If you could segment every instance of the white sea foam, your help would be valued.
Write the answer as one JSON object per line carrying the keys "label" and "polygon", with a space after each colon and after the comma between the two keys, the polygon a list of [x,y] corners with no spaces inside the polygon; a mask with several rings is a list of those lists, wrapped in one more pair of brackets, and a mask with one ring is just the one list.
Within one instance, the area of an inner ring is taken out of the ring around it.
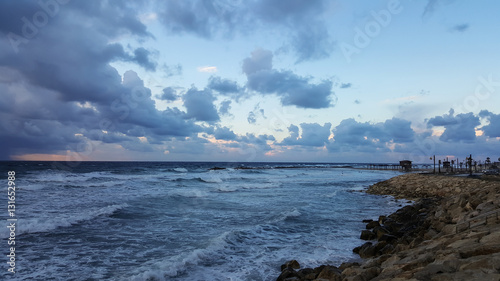
{"label": "white sea foam", "polygon": [[[89,279],[136,280],[244,280],[275,280],[279,273],[279,265],[292,258],[298,258],[302,266],[309,267],[327,263],[339,264],[352,256],[352,248],[360,245],[358,237],[362,219],[378,216],[396,206],[388,199],[347,191],[360,185],[388,177],[369,174],[347,173],[340,179],[340,170],[309,169],[305,171],[294,169],[219,170],[207,172],[207,168],[199,165],[167,164],[162,166],[138,163],[139,169],[127,172],[128,163],[97,164],[94,172],[77,171],[73,174],[59,171],[30,172],[16,182],[34,184],[20,192],[18,231],[26,253],[19,269],[31,279],[50,278],[56,280],[67,280],[70,272],[80,272]],[[133,212],[107,217],[125,207],[125,202],[134,207]],[[65,256],[62,262],[55,262],[55,258]],[[110,238],[97,241],[88,237]],[[174,171],[184,167],[190,172]]]}
{"label": "white sea foam", "polygon": [[[62,227],[67,227],[84,221],[88,221],[100,216],[107,216],[112,214],[121,209],[128,207],[127,203],[126,204],[112,205],[81,213],[65,214],[55,215],[55,217],[47,217],[47,216],[36,218],[19,218],[16,224],[17,225],[16,234],[18,235],[26,233],[30,233],[47,232]],[[1,237],[8,237],[9,233],[7,228],[2,228]]]}
{"label": "white sea foam", "polygon": [[235,185],[218,185],[216,189],[217,191],[222,192],[233,192],[239,190]]}
{"label": "white sea foam", "polygon": [[287,219],[292,218],[300,217],[302,214],[300,211],[295,208],[294,208],[291,210],[285,211],[279,214],[279,216],[275,219],[271,221],[274,223],[287,220]]}
{"label": "white sea foam", "polygon": [[176,172],[182,173],[186,173],[189,171],[185,168],[174,168],[173,170]]}
{"label": "white sea foam", "polygon": [[203,176],[198,178],[203,182],[210,183],[222,183],[223,181],[220,176],[212,175],[210,176]]}
{"label": "white sea foam", "polygon": [[[187,253],[169,258],[165,260],[159,261],[147,266],[147,268],[143,268],[142,272],[133,276],[127,280],[134,281],[143,281],[150,280],[161,281],[170,280],[171,277],[174,277],[186,271],[188,267],[197,265],[202,261],[206,259],[210,259],[218,252],[224,249],[228,244],[227,240],[230,239],[230,235],[234,235],[234,231],[229,231],[223,233],[212,240],[206,249],[197,249]],[[199,280],[197,279],[189,279],[192,280]]]}
{"label": "white sea foam", "polygon": [[192,190],[188,189],[177,189],[172,191],[168,194],[171,196],[179,196],[189,198],[200,198],[207,197],[207,192],[197,189]]}

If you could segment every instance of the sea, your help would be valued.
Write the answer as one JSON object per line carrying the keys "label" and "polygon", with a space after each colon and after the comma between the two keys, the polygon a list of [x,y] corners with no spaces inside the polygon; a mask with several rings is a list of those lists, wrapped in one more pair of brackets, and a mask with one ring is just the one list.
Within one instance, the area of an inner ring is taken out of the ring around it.
{"label": "sea", "polygon": [[[343,262],[359,260],[351,250],[365,242],[359,239],[363,219],[377,219],[379,215],[390,214],[407,203],[385,196],[371,195],[363,192],[369,185],[399,175],[397,171],[360,169],[363,164],[321,163],[234,163],[197,162],[0,162],[1,181],[5,195],[0,196],[1,241],[0,280],[128,280],[133,281],[182,280],[274,280],[280,275],[280,265],[295,258],[303,267],[314,267],[324,264],[339,265]],[[8,203],[8,171],[14,172],[15,200]],[[15,273],[11,273],[12,247],[14,247]],[[8,205],[14,205],[15,211],[10,214]],[[14,222],[15,230],[9,228]]]}

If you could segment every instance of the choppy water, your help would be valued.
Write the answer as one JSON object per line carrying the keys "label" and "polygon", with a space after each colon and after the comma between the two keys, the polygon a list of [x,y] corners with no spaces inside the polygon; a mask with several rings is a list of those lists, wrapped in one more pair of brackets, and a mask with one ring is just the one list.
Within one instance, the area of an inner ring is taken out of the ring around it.
{"label": "choppy water", "polygon": [[[369,185],[396,175],[394,171],[370,171],[345,168],[332,164],[215,163],[186,163],[90,162],[71,164],[68,172],[55,166],[69,167],[66,163],[2,162],[0,169],[7,184],[7,170],[16,171],[16,213],[18,219],[16,233],[16,275],[8,273],[7,255],[9,251],[6,238],[9,234],[7,227],[0,227],[2,256],[0,277],[23,280],[274,280],[279,274],[279,266],[287,260],[296,259],[304,266],[312,267],[327,263],[336,264],[356,258],[351,249],[363,242],[357,238],[364,225],[360,221],[395,211],[401,203],[389,198],[370,195],[360,192]],[[7,200],[5,195],[3,204],[0,199],[0,219],[7,225]],[[221,170],[209,170],[215,166],[228,168]],[[234,169],[242,166],[255,169]]]}

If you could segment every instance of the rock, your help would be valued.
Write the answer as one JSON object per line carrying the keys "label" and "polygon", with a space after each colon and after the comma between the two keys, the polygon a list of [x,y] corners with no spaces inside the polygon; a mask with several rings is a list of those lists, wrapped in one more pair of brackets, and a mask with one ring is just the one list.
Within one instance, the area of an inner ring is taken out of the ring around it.
{"label": "rock", "polygon": [[290,278],[296,278],[296,280],[300,280],[301,276],[293,269],[289,267],[288,267],[286,268],[285,268],[277,279],[276,281],[287,281],[294,280]]}
{"label": "rock", "polygon": [[[480,217],[484,213],[500,208],[500,181],[484,181],[473,179],[432,175],[405,174],[371,186],[366,192],[376,194],[391,194],[399,198],[418,199],[410,206],[406,206],[388,216],[380,216],[377,221],[365,220],[366,228],[360,235],[367,240],[372,235],[376,235],[377,243],[367,242],[353,250],[366,260],[361,264],[353,263],[344,263],[338,268],[326,266],[296,271],[291,266],[285,265],[282,280],[344,280],[348,281],[385,280],[432,280],[447,281],[463,280],[500,281],[500,221],[495,215]],[[479,214],[480,218],[471,219]],[[418,187],[420,192],[414,192]]]}
{"label": "rock", "polygon": [[479,257],[479,256],[471,259],[467,259],[467,260],[464,264],[460,266],[459,270],[461,271],[470,270],[481,270],[482,272],[489,273],[496,273],[500,271],[500,254],[497,253],[487,257]]}
{"label": "rock", "polygon": [[376,277],[381,273],[381,269],[377,267],[372,267],[370,268],[369,268],[360,274],[360,275],[363,279],[364,280],[370,280]]}
{"label": "rock", "polygon": [[465,246],[468,246],[477,244],[477,239],[472,238],[474,239],[470,239],[460,240],[456,241],[448,245],[447,247],[455,249],[462,248]]}
{"label": "rock", "polygon": [[389,244],[388,244],[385,246],[380,250],[381,254],[389,254],[395,251],[393,250],[395,249],[393,245]]}
{"label": "rock", "polygon": [[317,275],[317,279],[324,279],[332,281],[340,281],[342,280],[341,275],[341,270],[334,266],[325,266],[318,276]]}
{"label": "rock", "polygon": [[490,201],[479,204],[476,208],[476,211],[479,211],[481,214],[486,213],[492,211],[496,209],[496,206],[494,202]]}
{"label": "rock", "polygon": [[378,221],[372,221],[370,222],[366,225],[366,229],[372,229],[381,225],[379,223]]}
{"label": "rock", "polygon": [[376,248],[371,242],[367,242],[360,247],[359,252],[360,257],[363,258],[373,257],[376,253]]}
{"label": "rock", "polygon": [[380,240],[380,239],[383,235],[390,234],[390,231],[382,226],[378,227],[377,227],[373,229],[373,231],[376,235],[377,239]]}
{"label": "rock", "polygon": [[482,244],[491,244],[500,243],[500,232],[496,232],[489,234],[481,238],[479,241]]}
{"label": "rock", "polygon": [[500,280],[500,274],[492,274],[484,273],[480,271],[469,270],[467,271],[459,271],[459,272],[439,274],[430,278],[431,281],[468,281],[472,280],[491,281],[496,281]]}
{"label": "rock", "polygon": [[355,262],[345,262],[341,264],[338,268],[342,271],[347,268],[352,267],[359,267],[360,265],[359,263]]}
{"label": "rock", "polygon": [[383,262],[382,265],[383,268],[388,268],[394,266],[394,264],[400,261],[402,259],[397,255],[392,255],[392,256]]}
{"label": "rock", "polygon": [[438,274],[456,272],[456,268],[447,264],[442,263],[444,264],[431,263],[426,266],[421,270],[420,270],[413,275],[416,279],[421,280],[428,280],[433,276],[434,276]]}
{"label": "rock", "polygon": [[357,246],[359,247],[355,247],[353,250],[353,253],[359,254],[360,250],[361,250],[362,246]]}
{"label": "rock", "polygon": [[364,270],[359,267],[349,267],[343,270],[342,271],[342,276],[345,277],[356,276],[360,275],[360,273]]}
{"label": "rock", "polygon": [[287,268],[298,269],[300,268],[300,264],[295,260],[291,260],[287,262],[286,263],[281,265],[281,271],[282,271]]}
{"label": "rock", "polygon": [[464,208],[466,211],[470,211],[474,210],[474,208],[471,204],[470,202],[467,202]]}
{"label": "rock", "polygon": [[306,280],[312,280],[316,278],[317,274],[312,268],[306,268],[299,270],[298,273],[301,277],[301,279]]}
{"label": "rock", "polygon": [[208,170],[224,170],[227,168],[219,167],[213,167]]}
{"label": "rock", "polygon": [[320,274],[319,273],[324,269],[325,266],[326,268],[326,265],[321,265],[321,266],[314,268],[314,274],[315,272],[316,276]]}
{"label": "rock", "polygon": [[365,240],[372,240],[376,238],[375,232],[374,234],[372,231],[368,230],[362,230],[361,234],[360,239]]}
{"label": "rock", "polygon": [[396,242],[395,241],[399,238],[395,236],[390,234],[386,234],[382,235],[379,239],[379,241],[384,241],[390,243]]}
{"label": "rock", "polygon": [[385,216],[379,216],[378,222],[380,225],[383,224],[387,217]]}

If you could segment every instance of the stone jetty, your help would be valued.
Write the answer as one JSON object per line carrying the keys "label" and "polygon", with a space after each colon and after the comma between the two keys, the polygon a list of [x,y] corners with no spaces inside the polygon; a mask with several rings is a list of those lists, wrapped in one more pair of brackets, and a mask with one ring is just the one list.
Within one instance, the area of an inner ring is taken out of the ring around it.
{"label": "stone jetty", "polygon": [[500,179],[496,177],[483,177],[479,178],[457,177],[427,174],[405,174],[376,184],[368,188],[367,192],[372,194],[387,195],[416,201],[411,205],[406,206],[390,215],[366,220],[366,229],[361,230],[360,238],[367,241],[352,251],[360,255],[362,262],[343,263],[342,265],[325,265],[315,268],[300,268],[298,261],[291,261],[281,266],[282,273],[276,280],[322,280],[348,281],[381,280],[463,280],[500,281]]}

